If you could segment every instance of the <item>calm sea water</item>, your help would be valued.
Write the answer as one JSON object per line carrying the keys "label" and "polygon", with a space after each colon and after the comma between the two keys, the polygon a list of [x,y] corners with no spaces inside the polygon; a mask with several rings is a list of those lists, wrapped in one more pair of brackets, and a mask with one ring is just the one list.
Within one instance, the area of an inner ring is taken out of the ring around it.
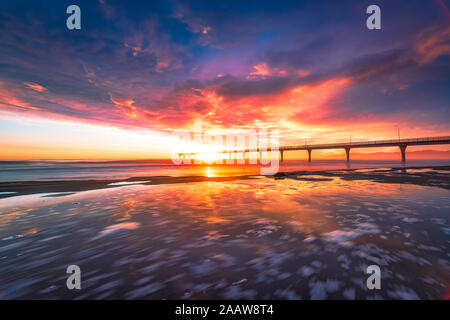
{"label": "calm sea water", "polygon": [[[61,179],[84,179],[125,178],[131,177],[164,175],[175,176],[195,175],[210,176],[228,176],[233,175],[260,174],[260,167],[256,165],[175,165],[169,160],[101,161],[37,161],[0,161],[0,181],[27,181]],[[349,163],[341,160],[317,160],[310,163],[303,160],[287,161],[280,164],[279,172],[284,172],[300,170],[320,170],[374,168],[383,168],[402,167],[402,162],[394,160],[354,160]],[[412,160],[407,162],[405,166],[429,166],[450,165],[450,160]]]}

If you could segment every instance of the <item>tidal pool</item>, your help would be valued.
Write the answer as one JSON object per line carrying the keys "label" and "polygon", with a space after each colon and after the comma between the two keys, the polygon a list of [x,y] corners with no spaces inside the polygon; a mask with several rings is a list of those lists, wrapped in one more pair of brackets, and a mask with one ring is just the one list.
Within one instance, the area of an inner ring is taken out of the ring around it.
{"label": "tidal pool", "polygon": [[[441,299],[449,296],[450,271],[449,256],[449,234],[450,190],[411,184],[382,183],[362,180],[346,181],[339,178],[306,180],[258,178],[223,182],[204,182],[167,185],[134,185],[55,196],[30,195],[0,199],[0,299],[28,298],[37,299],[326,299]],[[66,268],[73,263],[81,268],[81,290],[68,290]],[[367,290],[367,266],[376,264],[381,268],[381,290]]]}

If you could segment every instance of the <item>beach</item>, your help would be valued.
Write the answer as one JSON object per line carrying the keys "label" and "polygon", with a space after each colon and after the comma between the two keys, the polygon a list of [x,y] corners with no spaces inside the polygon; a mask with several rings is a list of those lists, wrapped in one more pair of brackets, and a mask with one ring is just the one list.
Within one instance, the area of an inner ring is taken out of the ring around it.
{"label": "beach", "polygon": [[[265,177],[254,174],[235,175],[151,176],[45,181],[4,181],[0,183],[0,268],[0,299],[306,299],[443,299],[449,296],[449,258],[450,166],[425,166],[420,167],[296,170]],[[81,270],[81,290],[66,290],[67,265],[77,264]],[[369,290],[366,285],[367,267],[375,264],[381,267],[381,290]]]}

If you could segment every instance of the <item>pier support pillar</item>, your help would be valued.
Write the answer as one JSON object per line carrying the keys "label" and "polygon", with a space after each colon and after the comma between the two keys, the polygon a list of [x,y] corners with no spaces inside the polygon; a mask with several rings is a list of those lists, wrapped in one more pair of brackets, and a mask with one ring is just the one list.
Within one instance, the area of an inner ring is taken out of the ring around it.
{"label": "pier support pillar", "polygon": [[259,162],[262,163],[262,151],[259,151]]}
{"label": "pier support pillar", "polygon": [[283,162],[284,160],[283,155],[284,151],[282,150],[280,150],[280,162]]}
{"label": "pier support pillar", "polygon": [[350,149],[351,149],[350,147],[346,147],[345,149],[346,153],[346,161],[349,162],[350,160]]}
{"label": "pier support pillar", "polygon": [[232,154],[231,152],[227,152],[226,155],[226,164],[233,164]]}
{"label": "pier support pillar", "polygon": [[307,149],[308,153],[308,162],[311,162],[311,155],[312,149]]}
{"label": "pier support pillar", "polygon": [[406,162],[406,151],[407,145],[405,144],[400,144],[399,147],[401,152],[402,160],[403,163]]}

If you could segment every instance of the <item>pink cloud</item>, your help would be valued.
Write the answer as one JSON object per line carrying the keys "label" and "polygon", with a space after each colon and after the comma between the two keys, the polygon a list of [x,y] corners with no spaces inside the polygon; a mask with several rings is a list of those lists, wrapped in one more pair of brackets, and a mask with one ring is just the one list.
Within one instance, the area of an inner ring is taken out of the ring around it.
{"label": "pink cloud", "polygon": [[43,92],[47,90],[46,88],[38,84],[34,83],[25,83],[25,85],[31,89],[36,91],[39,92]]}

